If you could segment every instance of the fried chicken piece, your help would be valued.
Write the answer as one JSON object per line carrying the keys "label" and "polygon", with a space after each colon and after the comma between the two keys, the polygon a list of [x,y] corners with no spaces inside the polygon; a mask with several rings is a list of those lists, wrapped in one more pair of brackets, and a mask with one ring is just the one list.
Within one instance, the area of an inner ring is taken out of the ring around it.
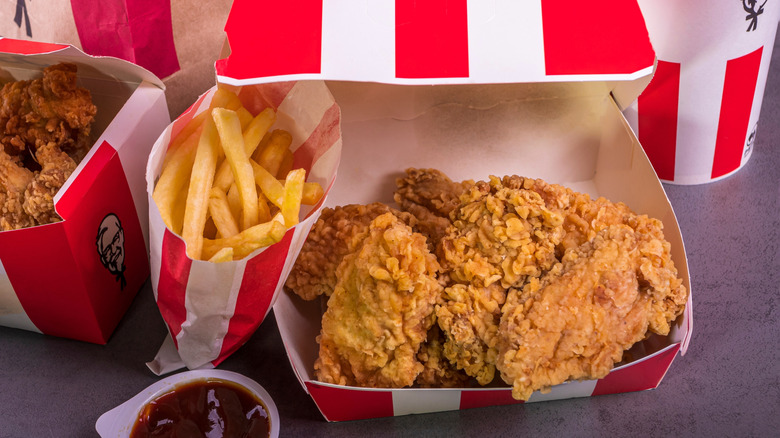
{"label": "fried chicken piece", "polygon": [[504,381],[513,386],[513,397],[526,401],[535,390],[549,391],[551,386],[573,379],[597,379],[606,376],[627,349],[646,337],[648,330],[664,335],[669,332],[669,323],[682,312],[687,298],[687,292],[678,277],[670,256],[668,243],[664,240],[659,221],[639,216],[632,225],[609,225],[599,231],[592,240],[566,253],[562,262],[540,279],[533,278],[521,289],[511,289],[504,307],[498,337],[499,358],[497,366]]}
{"label": "fried chicken piece", "polygon": [[375,218],[390,211],[408,225],[414,226],[417,220],[409,214],[401,212],[381,203],[373,203],[368,205],[360,205],[354,204],[323,209],[320,216],[310,231],[287,280],[285,286],[305,300],[312,300],[321,295],[330,296],[337,282],[336,270],[345,255],[351,253],[367,234],[369,225]]}
{"label": "fried chicken piece", "polygon": [[32,226],[34,225],[34,220],[23,210],[24,196],[24,192],[28,185],[33,179],[34,173],[22,166],[18,159],[15,159],[0,149],[0,230],[5,231]]}
{"label": "fried chicken piece", "polygon": [[454,221],[449,233],[441,242],[440,262],[449,275],[451,283],[445,290],[444,303],[437,308],[438,323],[446,336],[444,354],[451,362],[484,385],[492,381],[495,374],[497,336],[502,307],[505,303],[507,290],[511,287],[521,287],[529,277],[539,277],[557,263],[556,247],[563,239],[563,216],[547,208],[544,199],[535,191],[504,186],[498,178],[492,176],[490,182],[478,182],[461,197],[461,205],[451,214]]}
{"label": "fried chicken piece", "polygon": [[39,147],[35,153],[35,157],[42,167],[40,171],[36,173],[33,179],[27,187],[24,193],[24,211],[39,224],[45,224],[57,222],[61,220],[60,216],[55,212],[53,199],[56,194],[77,167],[76,162],[53,142]]}
{"label": "fried chicken piece", "polygon": [[394,199],[402,211],[409,212],[419,220],[416,229],[427,236],[434,246],[446,233],[448,228],[451,223],[449,215],[460,203],[459,197],[475,182],[469,180],[458,183],[453,181],[442,172],[436,169],[426,169],[408,168],[405,176],[396,180],[397,189],[394,194]]}
{"label": "fried chicken piece", "polygon": [[391,213],[385,213],[373,220],[369,226],[369,232],[353,252],[345,256],[337,270],[338,280],[322,318],[322,330],[317,339],[320,346],[320,352],[314,366],[318,380],[328,383],[374,387],[410,387],[424,368],[417,355],[434,321],[434,306],[441,294],[441,287],[436,278],[436,272],[440,269],[435,257],[429,252],[425,237],[417,233]]}
{"label": "fried chicken piece", "polygon": [[429,331],[426,342],[423,344],[417,356],[418,360],[423,364],[423,369],[416,379],[415,383],[417,387],[428,388],[460,388],[470,386],[470,378],[467,374],[450,363],[444,354],[444,344],[446,340],[438,325],[434,324]]}
{"label": "fried chicken piece", "polygon": [[4,85],[0,92],[0,126],[2,130],[0,137],[0,143],[8,154],[14,156],[20,155],[28,148],[32,151],[45,144],[54,143],[78,162],[85,156],[91,143],[89,137],[96,110],[89,91],[77,86],[77,65],[68,63],[61,63],[44,68],[42,78],[11,82]]}

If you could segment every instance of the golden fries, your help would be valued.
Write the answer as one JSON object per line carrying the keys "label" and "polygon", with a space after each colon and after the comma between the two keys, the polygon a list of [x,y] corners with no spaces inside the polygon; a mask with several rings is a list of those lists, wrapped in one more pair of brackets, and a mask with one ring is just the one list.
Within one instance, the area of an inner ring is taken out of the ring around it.
{"label": "golden fries", "polygon": [[270,130],[276,121],[276,113],[268,107],[255,116],[243,106],[237,94],[224,88],[219,88],[214,95],[208,109],[197,115],[172,139],[163,163],[163,168],[152,195],[166,226],[184,240],[189,258],[219,263],[244,258],[254,251],[280,241],[288,228],[295,226],[299,221],[301,205],[315,205],[325,193],[318,183],[306,182],[306,170],[293,168],[294,156],[290,148],[293,139],[288,132],[280,129]]}

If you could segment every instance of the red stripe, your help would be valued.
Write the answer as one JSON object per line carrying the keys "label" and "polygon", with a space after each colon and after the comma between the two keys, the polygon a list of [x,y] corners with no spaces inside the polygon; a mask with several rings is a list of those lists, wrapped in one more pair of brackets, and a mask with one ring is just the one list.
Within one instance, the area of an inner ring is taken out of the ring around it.
{"label": "red stripe", "polygon": [[467,4],[466,0],[431,0],[423,2],[412,0],[396,0],[396,76],[400,78],[426,78],[469,77],[468,57],[468,35]]}
{"label": "red stripe", "polygon": [[677,139],[678,109],[680,82],[680,64],[662,61],[659,60],[655,74],[650,83],[638,99],[638,137],[659,178],[668,181],[674,181],[676,143]]}
{"label": "red stripe", "polygon": [[505,389],[466,391],[461,391],[460,405],[459,409],[466,409],[482,407],[516,404],[524,403],[522,402],[524,401],[513,399],[511,389]]}
{"label": "red stripe", "polygon": [[667,371],[680,347],[680,344],[675,344],[672,348],[652,357],[622,369],[610,372],[605,378],[597,380],[592,396],[607,394],[630,392],[651,389],[657,387]]}
{"label": "red stripe", "polygon": [[11,39],[9,38],[0,38],[0,52],[23,54],[30,54],[47,53],[63,49],[68,47],[67,45],[46,43],[32,41]]}
{"label": "red stripe", "polygon": [[334,145],[341,135],[340,128],[340,109],[338,105],[334,103],[325,113],[317,126],[306,141],[295,151],[294,155],[293,168],[304,168],[308,172],[316,161]]}
{"label": "red stripe", "polygon": [[223,340],[221,351],[217,359],[211,363],[216,366],[233,353],[248,340],[261,324],[273,303],[279,281],[295,230],[290,229],[281,241],[269,247],[248,261],[246,266],[236,302],[234,313],[229,322],[228,331]]}
{"label": "red stripe", "polygon": [[186,319],[185,297],[188,278],[192,262],[187,256],[184,241],[167,229],[164,232],[161,253],[160,272],[157,290],[157,302],[161,315],[168,326],[173,339],[176,344],[176,337],[181,330],[181,325]]}
{"label": "red stripe", "polygon": [[320,74],[321,62],[322,0],[277,1],[273,0],[235,0],[225,26],[232,52],[227,59],[216,61],[218,74],[225,75],[239,79],[295,74]]}
{"label": "red stripe", "polygon": [[99,329],[93,315],[80,273],[70,252],[70,246],[64,228],[64,222],[8,232],[0,232],[0,257],[12,286],[22,306],[33,324],[45,334],[102,343]]}
{"label": "red stripe", "polygon": [[306,381],[305,385],[324,417],[329,421],[345,421],[394,416],[392,391],[365,391],[342,388],[337,388],[321,385],[316,382]]}
{"label": "red stripe", "polygon": [[727,62],[715,150],[715,154],[711,177],[716,178],[729,173],[737,169],[741,162],[747,134],[749,121],[755,93],[757,80],[762,57],[763,47],[753,52]]}
{"label": "red stripe", "polygon": [[286,82],[277,82],[259,85],[242,87],[239,97],[246,108],[254,114],[258,114],[267,107],[277,110],[290,91],[295,85],[296,81],[288,81]]}
{"label": "red stripe", "polygon": [[71,6],[76,27],[83,50],[87,53],[100,56],[111,56],[127,60],[148,69],[159,77],[164,78],[179,70],[179,66],[173,36],[170,1],[146,0],[130,0],[106,2],[99,0],[71,0]]}
{"label": "red stripe", "polygon": [[579,0],[542,0],[542,15],[546,74],[551,75],[633,73],[653,65],[655,54],[651,45],[641,12],[636,1],[591,2]]}

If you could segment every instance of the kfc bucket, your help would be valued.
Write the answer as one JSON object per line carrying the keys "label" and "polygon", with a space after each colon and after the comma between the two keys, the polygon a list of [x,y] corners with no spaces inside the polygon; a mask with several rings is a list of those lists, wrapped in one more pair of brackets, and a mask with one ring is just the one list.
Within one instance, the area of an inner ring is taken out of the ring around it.
{"label": "kfc bucket", "polygon": [[[565,185],[588,194],[626,203],[632,210],[663,220],[665,237],[671,244],[671,256],[686,288],[690,286],[683,242],[673,211],[649,161],[620,111],[646,86],[652,72],[654,57],[637,4],[629,2],[600,7],[573,1],[545,1],[514,4],[487,2],[352,2],[309,2],[305,8],[276,2],[235,1],[226,29],[232,53],[216,64],[219,81],[237,86],[290,80],[325,80],[342,111],[343,144],[338,176],[324,204],[328,206],[393,201],[394,182],[408,167],[440,169],[453,180],[485,180],[490,175],[523,175]],[[286,292],[280,294],[274,306],[275,317],[294,372],[329,422],[517,403],[510,389],[499,379],[484,387],[386,389],[349,386],[317,381],[315,370],[323,310],[320,301],[306,301]],[[667,336],[654,335],[632,347],[628,358],[602,379],[569,381],[530,396],[529,402],[656,388],[678,351],[684,354],[692,329],[690,294],[687,305]],[[252,22],[259,12],[277,17],[268,30],[277,37],[271,60],[258,60],[255,54],[263,39]]]}
{"label": "kfc bucket", "polygon": [[0,38],[0,65],[4,82],[39,78],[44,68],[60,63],[76,65],[78,85],[89,90],[96,112],[89,139],[89,150],[53,198],[54,209],[62,221],[0,232],[0,325],[19,328],[96,343],[105,343],[137,292],[149,276],[147,240],[147,206],[144,194],[143,169],[152,144],[169,120],[162,83],[148,71],[119,59],[90,57],[70,46]]}

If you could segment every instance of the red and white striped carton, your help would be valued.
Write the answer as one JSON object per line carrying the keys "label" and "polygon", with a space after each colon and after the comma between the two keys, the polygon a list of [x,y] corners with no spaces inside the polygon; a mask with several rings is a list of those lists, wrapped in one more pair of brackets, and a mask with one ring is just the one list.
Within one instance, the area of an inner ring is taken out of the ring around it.
{"label": "red and white striped carton", "polygon": [[77,63],[79,85],[89,89],[98,113],[91,131],[97,139],[89,152],[54,198],[55,208],[64,221],[51,224],[10,231],[0,231],[0,325],[101,344],[106,343],[138,291],[149,276],[148,249],[148,212],[143,174],[148,154],[154,141],[170,120],[162,82],[148,71],[123,60],[107,57],[91,57],[71,46],[0,38],[0,66],[7,80],[23,80],[38,77],[46,66],[62,62]]}
{"label": "red and white striped carton", "polygon": [[217,86],[201,96],[195,104],[166,129],[156,142],[150,155],[146,174],[150,211],[149,215],[152,285],[159,310],[169,329],[169,334],[155,359],[147,365],[155,374],[164,374],[186,366],[190,369],[213,368],[244,344],[256,330],[270,310],[319,211],[335,178],[341,151],[340,111],[323,81],[304,81],[242,86],[236,91],[244,106],[255,115],[269,106],[277,112],[277,120],[271,129],[284,129],[292,134],[293,167],[307,169],[307,181],[318,182],[325,190],[325,197],[316,206],[302,206],[300,223],[289,230],[280,242],[254,252],[242,260],[218,263],[190,259],[186,254],[184,241],[166,227],[151,195],[162,168],[163,159],[171,140],[194,116],[208,109]]}
{"label": "red and white striped carton", "polygon": [[[536,2],[493,2],[388,0],[372,1],[359,0],[287,2],[236,0],[226,26],[232,55],[216,63],[219,80],[234,85],[291,80],[325,80],[342,111],[343,148],[338,176],[324,205],[383,201],[391,204],[396,179],[408,167],[439,168],[455,180],[514,174],[540,178],[627,204],[635,210],[661,219],[673,250],[673,258],[686,287],[690,286],[685,250],[674,212],[650,163],[621,112],[649,82],[655,58],[638,5],[633,1],[596,4],[574,0],[543,0]],[[317,382],[314,371],[322,308],[318,302],[306,302],[282,292],[274,305],[274,313],[292,368],[327,420],[340,421],[518,403],[501,382],[486,388],[434,389],[380,389],[348,387]],[[531,402],[656,388],[678,352],[685,353],[692,331],[691,300],[667,337],[654,336],[634,346],[630,362],[619,365],[605,379],[570,382],[553,387],[549,394],[533,393]],[[257,16],[275,17],[263,22],[264,32],[257,32]],[[274,44],[263,45],[267,34],[275,35]],[[260,47],[272,57],[261,59],[256,55]]]}
{"label": "red and white striped carton", "polygon": [[657,69],[651,83],[625,113],[662,181],[677,184],[698,184],[716,181],[734,174],[748,162],[755,144],[759,117],[780,14],[780,4],[774,1],[754,0],[719,2],[682,2],[671,0],[639,0],[658,59]]}

